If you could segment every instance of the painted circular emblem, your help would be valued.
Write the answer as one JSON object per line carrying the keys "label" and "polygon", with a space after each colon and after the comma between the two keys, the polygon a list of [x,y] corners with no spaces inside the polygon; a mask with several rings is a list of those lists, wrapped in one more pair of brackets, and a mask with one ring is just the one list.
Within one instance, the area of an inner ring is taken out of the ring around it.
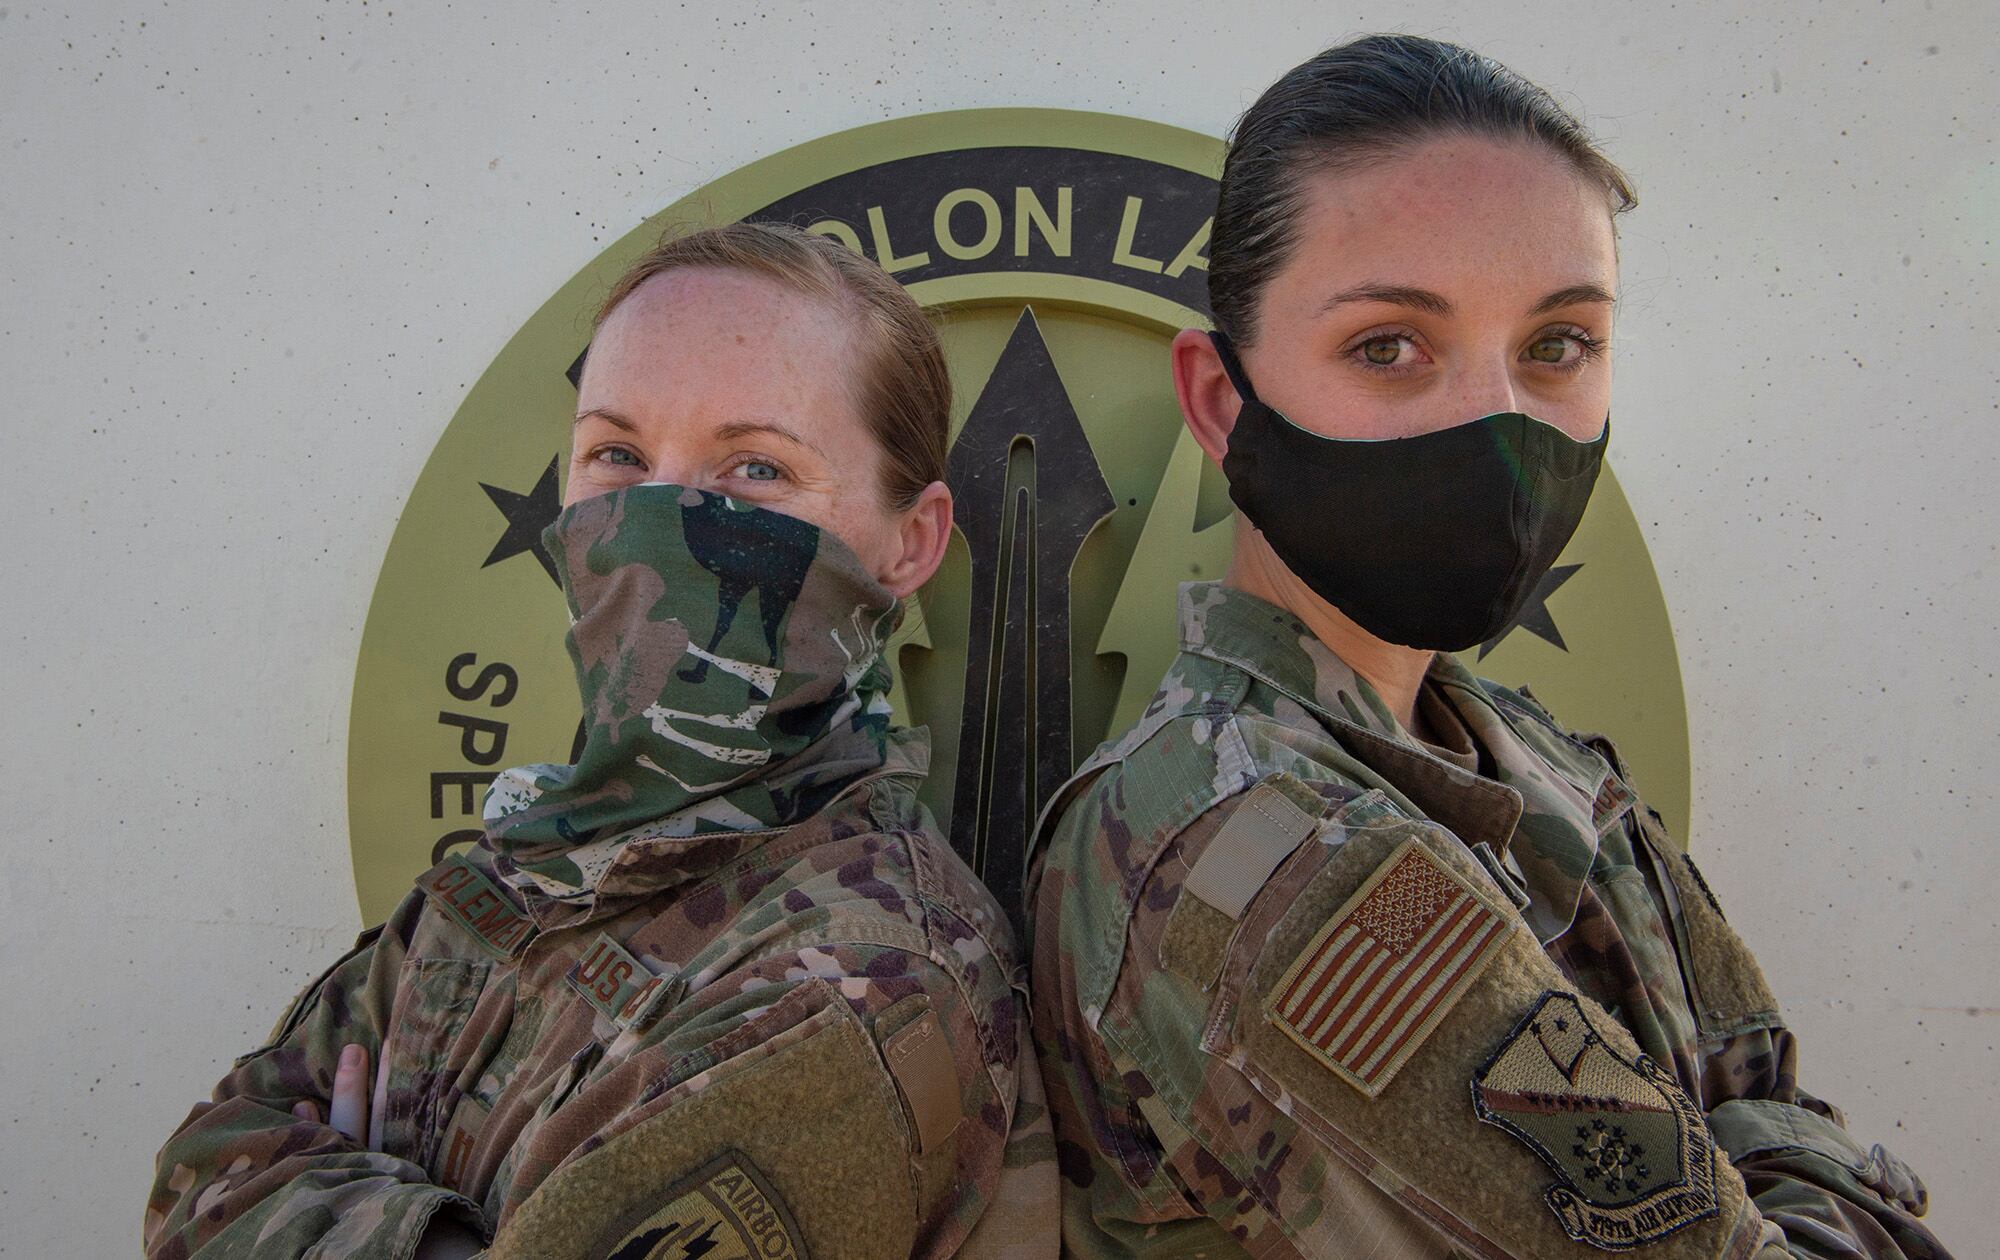
{"label": "painted circular emblem", "polygon": [[[557,512],[578,367],[596,304],[625,267],[670,227],[757,218],[796,222],[877,260],[934,314],[956,387],[951,472],[960,534],[897,637],[895,702],[905,719],[931,726],[934,768],[924,796],[964,853],[981,853],[1025,822],[1076,760],[1135,718],[1175,651],[1175,584],[1220,576],[1230,551],[1227,488],[1182,429],[1166,353],[1174,331],[1206,322],[1206,252],[1223,142],[1162,125],[1091,113],[1004,109],[920,115],[839,133],[749,164],[668,207],[610,246],[541,306],[475,384],[435,447],[399,520],[372,597],[357,668],[349,736],[349,828],[363,919],[381,920],[421,872],[477,831],[484,788],[503,767],[570,758],[580,707],[565,644],[566,610],[538,535]],[[1639,529],[1614,475],[1606,469],[1579,531],[1513,628],[1467,655],[1477,672],[1532,690],[1568,723],[1612,733],[1676,836],[1685,834],[1689,788],[1686,714],[1666,607]]]}

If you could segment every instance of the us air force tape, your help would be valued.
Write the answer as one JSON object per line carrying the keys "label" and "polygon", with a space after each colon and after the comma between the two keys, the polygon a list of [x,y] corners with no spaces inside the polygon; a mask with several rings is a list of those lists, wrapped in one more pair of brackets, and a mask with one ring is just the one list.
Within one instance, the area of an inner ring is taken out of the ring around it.
{"label": "us air force tape", "polygon": [[566,974],[566,983],[622,1033],[640,1029],[679,998],[684,983],[675,969],[659,974],[628,952],[611,936],[601,933]]}
{"label": "us air force tape", "polygon": [[477,1146],[479,1136],[491,1111],[475,1097],[468,1096],[461,1099],[454,1111],[438,1148],[439,1152],[433,1173],[437,1185],[460,1191],[470,1183],[471,1157]]}

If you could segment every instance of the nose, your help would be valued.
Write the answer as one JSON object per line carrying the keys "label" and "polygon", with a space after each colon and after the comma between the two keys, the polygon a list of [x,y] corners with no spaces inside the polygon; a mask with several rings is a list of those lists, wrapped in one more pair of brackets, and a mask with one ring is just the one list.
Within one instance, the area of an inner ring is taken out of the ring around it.
{"label": "nose", "polygon": [[660,446],[648,453],[649,472],[646,479],[655,482],[663,482],[700,489],[710,488],[703,484],[704,472],[699,463],[687,453],[668,446]]}
{"label": "nose", "polygon": [[1457,418],[1446,423],[1467,422],[1495,414],[1521,411],[1510,361],[1502,357],[1492,356],[1468,367],[1457,384],[1451,413]]}

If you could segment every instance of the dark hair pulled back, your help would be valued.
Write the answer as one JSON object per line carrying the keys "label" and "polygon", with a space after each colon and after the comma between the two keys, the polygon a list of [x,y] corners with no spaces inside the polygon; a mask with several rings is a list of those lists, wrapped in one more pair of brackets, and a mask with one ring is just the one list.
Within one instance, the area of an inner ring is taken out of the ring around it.
{"label": "dark hair pulled back", "polygon": [[1263,290],[1291,254],[1305,175],[1349,170],[1429,139],[1454,134],[1530,139],[1545,145],[1604,188],[1612,215],[1634,207],[1637,197],[1626,175],[1602,152],[1584,126],[1544,90],[1501,64],[1457,45],[1411,35],[1377,33],[1336,46],[1293,69],[1266,90],[1238,121],[1227,152],[1210,247],[1208,283],[1214,323],[1235,343],[1250,344],[1256,333],[1256,309]]}

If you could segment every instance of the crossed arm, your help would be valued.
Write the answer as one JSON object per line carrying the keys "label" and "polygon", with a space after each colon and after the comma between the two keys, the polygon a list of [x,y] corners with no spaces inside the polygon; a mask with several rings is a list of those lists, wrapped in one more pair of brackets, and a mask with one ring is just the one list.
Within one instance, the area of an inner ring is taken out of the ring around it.
{"label": "crossed arm", "polygon": [[[324,1123],[358,1144],[368,1146],[371,1081],[370,1058],[366,1045],[350,1042],[341,1052],[325,1118],[314,1100],[300,1100],[291,1109],[294,1116],[309,1123]],[[438,1218],[420,1241],[411,1260],[468,1260],[484,1248],[479,1236],[454,1219]]]}

